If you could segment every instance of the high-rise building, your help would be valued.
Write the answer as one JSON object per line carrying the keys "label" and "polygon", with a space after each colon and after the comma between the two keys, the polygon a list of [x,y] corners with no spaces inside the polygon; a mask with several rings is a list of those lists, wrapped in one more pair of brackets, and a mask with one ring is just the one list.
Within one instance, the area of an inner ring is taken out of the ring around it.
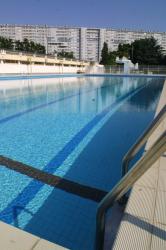
{"label": "high-rise building", "polygon": [[119,44],[130,43],[137,39],[153,37],[157,40],[159,45],[161,45],[164,53],[166,53],[166,32],[138,31],[124,30],[120,30],[108,28],[103,29],[99,28],[90,28],[68,27],[54,27],[35,25],[18,25],[0,24],[0,36],[6,37],[15,40],[19,40],[23,41],[24,38],[41,44],[45,46],[47,53],[52,54],[57,53],[62,51],[69,52],[73,52],[75,58],[78,59],[92,61],[99,61],[101,57],[101,52],[104,42],[107,42],[108,46],[111,51],[117,50]]}

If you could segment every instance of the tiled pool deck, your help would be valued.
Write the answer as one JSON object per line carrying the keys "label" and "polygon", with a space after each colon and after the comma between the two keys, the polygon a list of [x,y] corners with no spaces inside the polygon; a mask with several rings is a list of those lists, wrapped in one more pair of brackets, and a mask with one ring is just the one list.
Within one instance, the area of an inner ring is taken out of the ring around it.
{"label": "tiled pool deck", "polygon": [[33,235],[26,232],[17,228],[2,222],[0,222],[0,236],[1,234],[0,243],[0,249],[3,250],[62,250],[67,249],[62,247],[45,240]]}
{"label": "tiled pool deck", "polygon": [[[159,249],[166,249],[166,153],[154,165],[135,185],[130,196],[121,224],[113,249]],[[0,240],[0,249],[3,250],[49,250],[64,249],[64,248],[35,236],[26,232],[4,223],[0,221],[0,230],[1,236],[3,235]],[[146,150],[153,142],[166,128],[166,119],[152,136],[147,143]],[[157,114],[166,102],[166,81],[164,87],[157,110]]]}
{"label": "tiled pool deck", "polygon": [[[113,248],[115,250],[127,249],[128,250],[138,249],[143,250],[151,249],[156,250],[162,249],[162,250],[166,249],[166,152],[136,183],[133,188],[128,202],[121,222],[120,226]],[[145,149],[147,150],[153,143],[166,129],[166,118],[156,130],[152,135],[148,141]],[[165,82],[163,90],[158,106],[156,113],[157,114],[166,103],[166,80]]]}

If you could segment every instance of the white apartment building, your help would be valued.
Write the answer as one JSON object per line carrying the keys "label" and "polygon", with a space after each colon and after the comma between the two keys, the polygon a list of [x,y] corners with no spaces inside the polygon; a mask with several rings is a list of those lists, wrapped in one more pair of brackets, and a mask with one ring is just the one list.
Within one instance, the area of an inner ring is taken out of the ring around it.
{"label": "white apartment building", "polygon": [[98,28],[90,28],[68,27],[54,27],[35,25],[18,25],[0,24],[0,36],[6,37],[15,40],[21,40],[21,41],[25,38],[32,41],[39,43],[45,46],[48,54],[54,54],[62,51],[69,52],[73,52],[76,59],[92,61],[96,62],[100,60],[101,56],[101,51],[103,47],[103,43],[107,42],[108,46],[111,51],[117,50],[119,44],[130,43],[138,39],[151,37],[153,36],[163,48],[163,52],[166,53],[166,32],[137,31],[125,30],[118,30],[110,28],[104,28],[106,29]]}

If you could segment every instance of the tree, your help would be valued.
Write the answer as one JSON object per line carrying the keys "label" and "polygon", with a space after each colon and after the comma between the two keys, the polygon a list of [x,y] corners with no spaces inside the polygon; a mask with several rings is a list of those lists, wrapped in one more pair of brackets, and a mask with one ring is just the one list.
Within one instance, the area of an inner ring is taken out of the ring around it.
{"label": "tree", "polygon": [[23,42],[19,41],[20,40],[15,41],[15,50],[21,51],[24,52],[28,52],[41,54],[45,54],[45,47],[42,45],[38,43],[32,42],[34,41],[29,41],[28,39],[24,39]]}
{"label": "tree", "polygon": [[13,47],[13,43],[12,39],[9,39],[4,37],[0,37],[0,49],[5,49],[9,50],[13,49],[14,45]]}
{"label": "tree", "polygon": [[116,63],[116,58],[117,56],[121,58],[124,56],[130,59],[131,59],[134,64],[136,63],[148,65],[166,65],[166,55],[163,55],[161,46],[158,45],[157,40],[156,40],[152,37],[150,38],[149,38],[137,40],[130,44],[119,44],[118,49],[119,50],[115,51],[109,52],[107,43],[104,43],[104,45],[102,51],[101,59],[100,64],[107,65],[115,65]]}
{"label": "tree", "polygon": [[105,65],[105,66],[108,65],[115,65],[116,63],[116,57],[118,56],[116,51],[110,51],[108,50],[108,46],[106,42],[105,42],[103,46],[102,52],[101,55],[101,59],[100,64]]}
{"label": "tree", "polygon": [[150,65],[154,65],[161,64],[162,56],[162,51],[161,47],[157,44],[157,40],[156,40],[152,37],[150,38],[142,39],[134,41],[131,45],[132,50],[130,52],[130,57],[133,63],[136,63]]}
{"label": "tree", "polygon": [[30,44],[27,38],[25,38],[22,43],[23,43],[23,47],[25,52],[31,52],[30,48]]}
{"label": "tree", "polygon": [[116,63],[116,58],[118,55],[119,54],[115,51],[111,51],[113,52],[109,52],[109,57],[108,61],[109,65],[115,65]]}
{"label": "tree", "polygon": [[127,58],[129,58],[131,53],[131,45],[129,44],[119,44],[117,54],[119,57],[120,58],[124,57],[123,56]]}
{"label": "tree", "polygon": [[72,52],[66,52],[62,50],[62,51],[57,54],[57,56],[63,58],[74,59],[74,53]]}
{"label": "tree", "polygon": [[100,64],[105,65],[109,65],[109,60],[110,54],[109,56],[108,46],[106,42],[104,42],[103,48],[101,54],[101,59]]}
{"label": "tree", "polygon": [[42,45],[38,43],[36,43],[25,38],[22,42],[19,40],[14,41],[11,39],[6,38],[4,37],[0,37],[0,49],[13,50],[15,49],[17,51],[28,52],[41,54],[45,54],[45,46]]}
{"label": "tree", "polygon": [[42,45],[38,43],[36,45],[36,53],[43,54],[47,53],[46,52],[45,46]]}
{"label": "tree", "polygon": [[24,51],[23,43],[19,40],[16,40],[15,43],[15,50],[22,51]]}
{"label": "tree", "polygon": [[163,55],[161,59],[161,63],[162,65],[166,65],[166,55]]}

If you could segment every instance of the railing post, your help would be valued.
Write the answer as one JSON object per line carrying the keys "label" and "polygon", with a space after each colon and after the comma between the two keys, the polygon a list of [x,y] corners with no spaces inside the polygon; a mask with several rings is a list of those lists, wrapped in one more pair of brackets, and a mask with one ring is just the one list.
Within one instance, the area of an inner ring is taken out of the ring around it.
{"label": "railing post", "polygon": [[96,237],[95,246],[95,250],[103,250],[104,243],[105,231],[105,213],[103,213],[99,210],[101,209],[98,209],[96,219]]}

